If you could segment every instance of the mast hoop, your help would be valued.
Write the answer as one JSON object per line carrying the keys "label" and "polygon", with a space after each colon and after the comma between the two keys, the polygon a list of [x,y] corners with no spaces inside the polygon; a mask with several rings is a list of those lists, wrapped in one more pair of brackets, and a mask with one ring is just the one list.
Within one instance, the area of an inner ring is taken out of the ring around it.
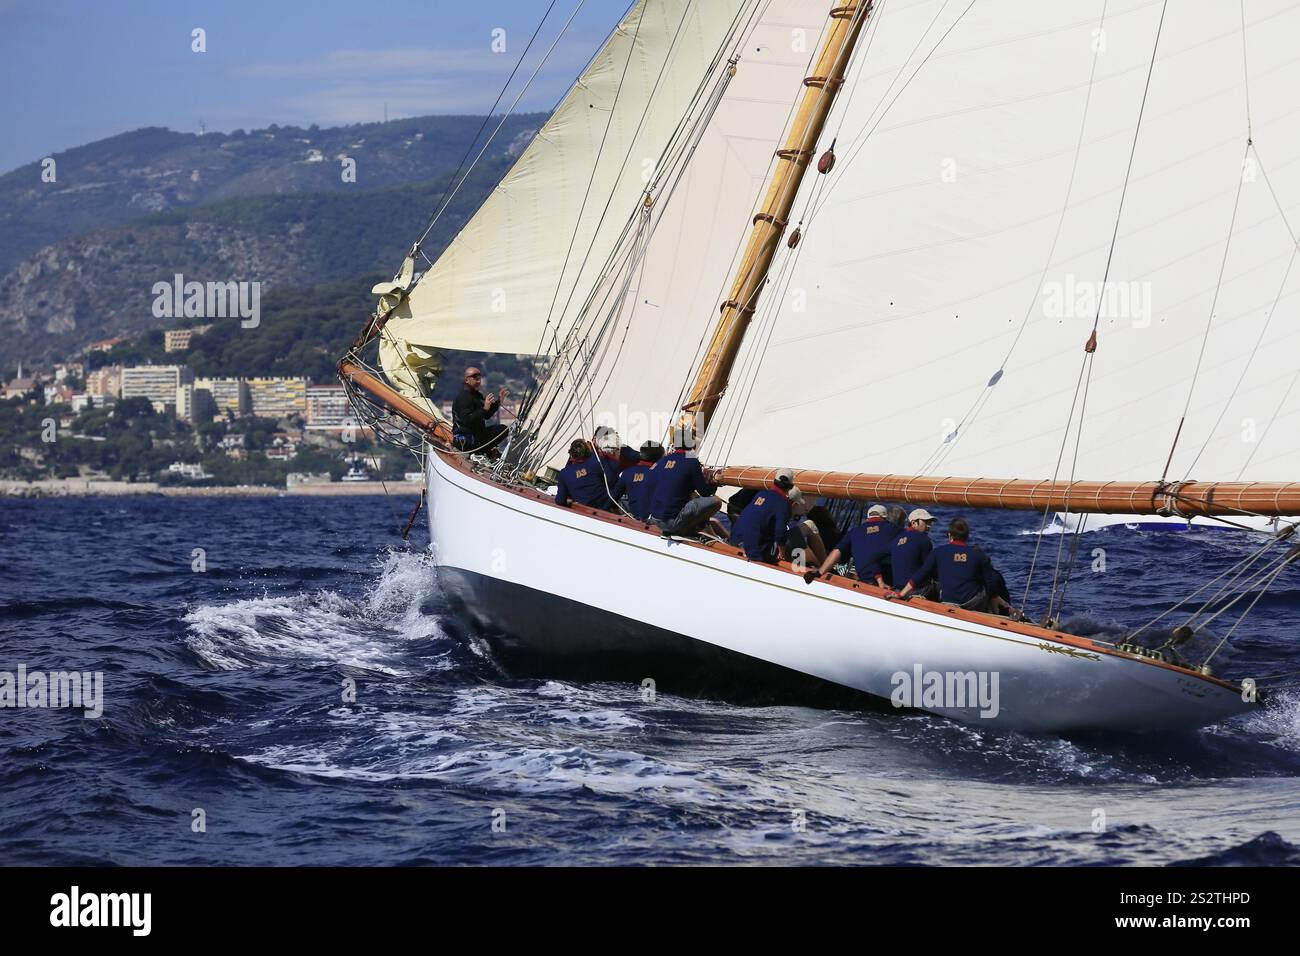
{"label": "mast hoop", "polygon": [[[752,315],[756,310],[756,306],[752,304],[748,305],[742,305],[738,300],[732,299],[728,299],[721,304],[720,308],[720,312],[724,312],[729,308],[734,309],[742,314],[748,314]],[[723,394],[719,391],[718,395]]]}

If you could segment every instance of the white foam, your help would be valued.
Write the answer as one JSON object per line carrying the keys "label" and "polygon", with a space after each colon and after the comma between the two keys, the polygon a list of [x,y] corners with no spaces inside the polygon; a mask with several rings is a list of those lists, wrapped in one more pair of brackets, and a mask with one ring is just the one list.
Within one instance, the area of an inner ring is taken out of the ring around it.
{"label": "white foam", "polygon": [[437,589],[433,569],[422,557],[408,552],[389,552],[378,561],[379,575],[358,601],[331,590],[243,599],[226,604],[198,606],[183,617],[188,629],[186,644],[208,665],[218,669],[238,669],[286,660],[331,663],[398,676],[409,674],[402,664],[402,643],[443,635],[437,618],[422,612],[423,603]]}

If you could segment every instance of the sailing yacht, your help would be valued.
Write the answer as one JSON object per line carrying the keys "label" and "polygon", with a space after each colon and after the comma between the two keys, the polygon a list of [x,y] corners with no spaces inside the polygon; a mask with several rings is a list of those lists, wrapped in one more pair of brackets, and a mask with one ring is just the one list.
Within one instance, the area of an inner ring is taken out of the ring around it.
{"label": "sailing yacht", "polygon": [[[504,666],[517,673],[653,683],[660,691],[898,703],[903,682],[924,686],[906,706],[966,721],[1048,733],[1190,729],[1256,710],[1261,700],[1250,674],[1221,674],[1214,638],[1250,631],[1249,609],[1298,557],[1289,522],[1275,522],[1250,554],[1122,640],[1109,642],[1062,631],[1057,567],[1039,624],[919,599],[904,602],[842,574],[806,585],[797,565],[749,563],[735,546],[703,538],[670,538],[627,514],[556,505],[545,489],[571,440],[611,426],[631,445],[687,425],[723,488],[764,487],[788,464],[804,494],[859,506],[875,502],[1006,508],[1052,513],[1262,521],[1299,512],[1300,445],[1296,443],[1295,223],[1300,202],[1299,9],[1281,2],[984,0],[637,0],[506,176],[439,257],[414,245],[338,368],[359,415],[424,460],[432,557],[444,588]],[[542,372],[495,459],[458,446],[430,396],[442,349],[539,355]],[[962,692],[987,677],[998,689],[995,707]]]}

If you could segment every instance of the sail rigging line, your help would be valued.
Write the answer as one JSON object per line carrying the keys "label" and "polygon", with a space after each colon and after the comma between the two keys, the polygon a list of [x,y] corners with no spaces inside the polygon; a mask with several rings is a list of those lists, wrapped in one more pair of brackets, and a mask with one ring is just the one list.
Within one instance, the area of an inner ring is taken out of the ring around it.
{"label": "sail rigging line", "polygon": [[852,64],[846,74],[847,91],[843,102],[836,105],[840,112],[840,119],[832,139],[831,150],[841,133],[848,116],[848,108],[860,84],[871,47],[879,28],[888,0],[879,0],[875,13],[866,27],[867,35],[857,63],[857,76],[850,78],[849,73],[853,68]]}
{"label": "sail rigging line", "polygon": [[[1256,163],[1292,242],[1292,262],[1294,262],[1297,250],[1300,250],[1300,241],[1286,214],[1285,208],[1280,201],[1260,156],[1258,147],[1254,151]],[[1255,444],[1238,474],[1238,478],[1244,474],[1277,418],[1300,377],[1300,369],[1298,369],[1290,384],[1284,393],[1258,440]],[[1276,311],[1278,302],[1276,299],[1272,312]]]}
{"label": "sail rigging line", "polygon": [[[713,64],[701,82],[694,99],[678,128],[683,134],[673,146],[674,152],[661,155],[655,182],[660,185],[667,184],[667,189],[661,189],[652,206],[661,207],[669,205],[693,159],[704,134],[712,120],[730,83],[733,74],[730,68],[715,78],[713,89],[701,109],[697,109],[700,95],[705,89],[708,78],[715,73],[721,57],[716,55]],[[570,395],[556,423],[552,426],[548,442],[540,451],[549,456],[549,449],[568,420],[574,397]],[[572,341],[582,329],[581,321],[583,315],[589,314],[592,298],[597,290],[593,288],[592,292],[566,336],[566,341]],[[648,223],[651,213],[651,207],[643,204],[633,213],[630,222]],[[614,272],[640,265],[643,273],[645,257],[650,237],[647,233],[643,247],[635,256],[635,261],[629,267],[621,267]],[[558,397],[557,392],[536,425],[548,418]],[[634,315],[639,299],[639,293],[629,313],[623,341],[626,342],[626,332]],[[556,341],[557,354],[565,352],[569,347]],[[652,184],[646,195],[652,195],[656,184]],[[616,254],[622,239],[611,253],[611,258]],[[606,378],[606,386],[613,373],[612,368]],[[608,266],[603,274],[608,276],[610,270]],[[625,225],[624,236],[628,232]],[[690,123],[685,122],[694,116]],[[726,46],[725,41],[720,50]],[[578,383],[574,381],[575,390]]]}
{"label": "sail rigging line", "polygon": [[[718,80],[713,94],[693,126],[679,154],[670,158],[660,179],[671,174],[666,191],[662,191],[655,205],[660,206],[668,205],[680,184],[704,133],[730,81],[730,73]],[[549,456],[550,450],[559,439],[559,433],[565,430],[573,406],[578,397],[575,393],[580,384],[575,380],[573,384],[575,392],[570,394],[558,417],[548,432],[547,442],[539,450],[544,458]],[[628,270],[628,274],[638,269],[643,277],[650,236],[647,231],[641,250],[635,250],[628,265],[619,267],[616,271]],[[624,335],[614,359],[619,356],[640,299],[640,280],[639,276],[636,296],[624,324]],[[598,340],[602,340],[610,321],[623,310],[621,303],[617,308],[608,312],[603,328],[598,334]],[[641,206],[634,215],[643,223],[648,223],[651,207]],[[599,391],[594,397],[589,395],[592,399],[594,417],[594,402],[598,401],[613,374],[612,367]],[[576,322],[568,337],[570,342],[582,328]],[[579,316],[589,313],[589,306],[585,305]],[[542,419],[549,417],[554,399]],[[567,344],[559,352],[566,353],[571,347]],[[591,337],[589,329],[583,341]],[[604,301],[608,302],[608,290]]]}
{"label": "sail rigging line", "polygon": [[[1066,492],[1067,514],[1070,492],[1075,485],[1079,453],[1089,391],[1094,351],[1085,347],[1085,356],[1081,370],[1082,392],[1078,423],[1075,427],[1075,445]],[[1046,620],[1051,621],[1054,613],[1059,617],[1064,605],[1064,586],[1058,603],[1057,590],[1063,555],[1065,535],[1061,535],[1058,541],[1057,555],[1049,600]],[[1066,586],[1072,573],[1074,562],[1077,555],[1082,529],[1086,522],[1086,518],[1077,525],[1072,538],[1069,560],[1065,576]],[[1089,344],[1095,346],[1095,327],[1094,323],[1094,338],[1090,338]],[[1070,427],[1067,421],[1066,432],[1067,441]]]}
{"label": "sail rigging line", "polygon": [[[684,7],[672,41],[667,50],[633,135],[630,140],[623,162],[618,169],[620,173],[626,166],[668,65],[671,60],[692,5],[689,1]],[[603,150],[632,57],[643,18],[638,18],[637,29],[633,39],[619,84],[593,165],[586,192],[577,217],[579,223],[586,207],[599,165]],[[567,311],[576,290],[576,281],[561,312],[556,329],[550,329],[560,289],[562,287],[573,245],[577,237],[577,224],[560,271],[552,301],[539,341],[538,354],[543,352],[548,330],[551,331],[552,342],[557,343],[558,323]],[[707,85],[708,80],[716,71],[720,63],[720,52],[727,44],[729,37],[719,47],[711,63],[704,73],[688,106],[660,156],[660,161],[673,149],[687,119],[692,115]],[[615,188],[611,187],[611,191],[600,218],[593,230],[590,244],[577,273],[579,277],[586,264],[613,199]],[[732,20],[732,33],[740,19],[740,9]]]}
{"label": "sail rigging line", "polygon": [[[643,7],[641,16],[637,17],[637,22],[615,93],[595,156],[586,188],[575,220],[574,227],[556,283],[555,289],[542,335],[544,339],[556,306],[560,290],[563,285],[569,262],[581,225],[582,218],[587,206],[608,138],[609,131],[612,125],[626,80],[628,70],[630,67],[640,34],[640,30],[646,14]],[[591,242],[583,261],[584,265],[602,225],[614,193],[616,190],[617,176],[615,176],[615,185],[611,187],[610,197],[600,218],[593,229]],[[674,40],[666,53],[664,63],[642,113],[641,121],[643,122],[661,78],[676,41],[676,34]],[[690,8],[689,2],[683,9],[682,18],[678,26],[678,32],[685,20],[686,13]],[[635,133],[629,144],[628,154],[630,157],[631,147],[637,138]],[[626,166],[626,156],[619,172]],[[577,275],[581,275],[582,266],[580,266]],[[569,302],[574,291],[570,290]],[[641,127],[639,123],[638,134]]]}
{"label": "sail rigging line", "polygon": [[[1215,313],[1231,248],[1245,177],[1242,171],[1250,155],[1252,144],[1248,136],[1243,156],[1243,160],[1238,172],[1238,181],[1227,238],[1224,244],[1224,249],[1201,343],[1189,386],[1185,404],[1171,448],[1169,461],[1171,462],[1183,425],[1188,415],[1211,332]],[[1184,480],[1189,480],[1194,461],[1184,474]]]}
{"label": "sail rigging line", "polygon": [[[685,404],[690,389],[702,365],[705,350],[712,333],[712,322],[701,323],[701,333],[694,353],[674,403],[674,409],[681,409]],[[725,297],[733,269],[738,266],[749,238],[748,232],[742,231],[737,239],[729,266],[721,279],[713,301],[722,301]],[[817,40],[812,46],[803,72],[805,76],[810,74],[831,20],[823,17]],[[798,97],[792,97],[778,142],[787,138],[798,106]],[[763,202],[764,191],[762,185],[755,193],[748,220],[753,220]],[[770,181],[774,173],[777,155],[774,150],[763,176],[763,183]]]}
{"label": "sail rigging line", "polygon": [[[742,364],[736,394],[744,389],[744,398],[732,403],[727,411],[721,440],[713,444],[726,447],[721,459],[725,461],[730,456],[754,392],[757,381],[788,290],[789,283],[793,278],[793,266],[798,260],[804,247],[801,243],[792,249],[786,248],[773,287],[774,291],[764,304],[764,316],[745,362]],[[884,9],[883,0],[880,7],[874,10],[875,15],[867,26],[868,33],[865,44],[855,49],[853,55],[859,57],[860,68],[856,79],[852,82],[845,100],[832,107],[842,110],[838,129],[842,130],[847,114],[847,107],[860,81],[872,43],[879,29],[879,21]],[[807,220],[810,230],[818,198],[832,186],[830,173],[817,176],[804,204],[804,211],[798,221],[800,229]],[[902,74],[912,57],[950,1],[944,0],[944,4],[900,68],[890,88]],[[953,26],[970,10],[969,5]],[[765,333],[762,328],[763,320],[767,325]],[[832,150],[839,133],[832,140]],[[887,89],[880,102],[889,94]],[[743,384],[749,375],[747,387]],[[933,48],[925,59],[934,53]],[[924,66],[924,59],[917,70]]]}
{"label": "sail rigging line", "polygon": [[[835,182],[842,178],[847,168],[857,157],[867,142],[907,88],[938,49],[974,6],[977,0],[971,1],[937,40],[881,113],[877,117],[874,109],[861,131],[855,136],[849,152],[835,175]],[[877,108],[884,100],[930,32],[948,6],[950,0],[945,1],[905,60],[878,103]],[[813,210],[812,216],[819,210],[819,206]]]}
{"label": "sail rigging line", "polygon": [[[1120,197],[1101,285],[1102,290],[1106,289],[1112,265],[1138,144],[1168,4],[1168,0],[1164,0],[1153,46]],[[1084,423],[1096,345],[1096,336],[1105,297],[1099,297],[1090,339],[1085,349],[1083,364],[1085,372],[1083,379],[1083,400],[1081,405],[1066,501],[1068,510],[1069,491],[1075,483],[1082,431]],[[1063,599],[1058,603],[1056,597],[1058,580],[1064,544],[1063,540],[1058,543],[1057,562],[1048,609],[1049,621],[1054,610],[1059,614],[1063,606]],[[1070,554],[1070,566],[1065,574],[1068,582],[1078,550],[1078,543],[1083,523],[1076,527]],[[1239,182],[1238,199],[1241,192]]]}
{"label": "sail rigging line", "polygon": [[[763,216],[757,217],[745,240],[742,271],[732,278],[729,299],[721,305],[722,317],[712,331],[709,348],[701,359],[698,370],[692,369],[691,400],[680,407],[682,412],[690,412],[692,425],[697,434],[702,423],[707,430],[707,417],[714,413],[729,385],[727,378],[743,345],[749,322],[745,315],[756,310],[758,297],[771,281],[771,268],[787,223],[777,219],[788,219],[805,179],[812,152],[820,139],[855,50],[854,39],[875,10],[874,0],[860,0],[852,8],[852,18],[844,31],[849,41],[836,47],[833,60],[820,77],[804,76],[804,87],[817,87],[816,97],[810,100],[807,89],[798,102],[801,116],[819,117],[798,130],[799,140],[794,140],[795,127],[786,128],[785,148],[775,154],[791,160],[790,175],[780,174],[779,192],[772,194],[778,183],[770,180],[764,187]],[[844,19],[850,7],[833,7],[829,17]],[[772,224],[772,231],[764,237],[757,226],[763,218]],[[747,287],[751,288],[744,302],[738,301]],[[814,55],[819,58],[830,50],[819,50]]]}
{"label": "sail rigging line", "polygon": [[[1246,123],[1246,140],[1242,162],[1238,172],[1238,180],[1232,215],[1219,272],[1200,349],[1180,422],[1170,452],[1171,462],[1183,424],[1188,414],[1213,324],[1214,315],[1232,242],[1241,195],[1246,178],[1245,172],[1253,147],[1253,132],[1250,101],[1249,67],[1244,9],[1244,0],[1240,0],[1239,6],[1241,26],[1242,58]],[[1215,423],[1207,434],[1205,442],[1189,466],[1184,476],[1185,481],[1200,458],[1227,410],[1241,383],[1240,377],[1237,384]],[[1254,357],[1254,351],[1246,365],[1247,370]],[[1285,286],[1285,277],[1277,297]]]}
{"label": "sail rigging line", "polygon": [[1244,10],[1245,0],[1239,0],[1239,10],[1241,27],[1243,79],[1245,98],[1245,103],[1248,141],[1253,139],[1253,127],[1250,94],[1250,78],[1248,58],[1247,30]]}
{"label": "sail rigging line", "polygon": [[[965,415],[956,424],[952,431],[919,469],[919,473],[927,473],[938,468],[960,440],[963,427],[973,423],[991,396],[993,388],[1002,375],[1025,331],[1041,294],[1046,277],[1051,268],[1067,217],[1080,163],[1101,47],[1094,42],[1093,54],[1075,150],[1061,211],[1044,264],[1019,328],[997,370]],[[1109,0],[1103,0],[1097,30],[1104,30]],[[1047,520],[1045,511],[1044,523],[1040,530],[1040,536]]]}
{"label": "sail rigging line", "polygon": [[[1127,639],[1131,640],[1193,600],[1199,595],[1229,575],[1233,575],[1232,581],[1236,580],[1274,546],[1281,539],[1275,535],[1258,548],[1244,557],[1212,579],[1208,581],[1152,619],[1127,635]],[[1220,588],[1216,595],[1223,593],[1225,588],[1232,585],[1230,583]],[[1210,598],[1211,602],[1216,598]]]}
{"label": "sail rigging line", "polygon": [[1241,599],[1260,580],[1271,572],[1273,565],[1265,565],[1262,571],[1258,570],[1253,572],[1253,577],[1249,578],[1242,584],[1237,584],[1259,559],[1255,559],[1246,564],[1228,579],[1211,597],[1206,600],[1183,622],[1183,626],[1190,626],[1209,612],[1213,606],[1236,588],[1240,591],[1235,598],[1228,600],[1215,612],[1201,621],[1194,629],[1199,631],[1219,617]]}
{"label": "sail rigging line", "polygon": [[[1138,144],[1169,0],[1164,0],[1154,40],[1117,209],[1101,285],[1105,289],[1112,265]],[[1080,381],[1083,385],[1083,403],[1081,407],[1066,499],[1068,512],[1069,491],[1074,485],[1096,343],[1096,338],[1104,297],[1099,296],[1090,338],[1081,364]],[[1063,535],[1058,544],[1056,563],[1048,606],[1047,620],[1051,620],[1053,611],[1060,611],[1056,598],[1064,547]],[[1071,549],[1071,568],[1078,549],[1078,540],[1082,523],[1074,531],[1075,542]],[[1062,450],[1068,438],[1074,407],[1073,403],[1067,420]],[[1036,544],[1034,558],[1036,562],[1039,548]],[[1031,579],[1034,568],[1032,563],[1028,574]],[[1047,509],[1045,509],[1043,528],[1046,524]],[[1079,384],[1076,383],[1076,399],[1079,393]],[[1026,604],[1029,591],[1026,586]],[[1053,484],[1057,476],[1054,472]]]}
{"label": "sail rigging line", "polygon": [[[586,0],[578,0],[576,6],[520,91],[500,121],[462,177],[437,211],[416,244],[417,248],[421,246],[432,230],[443,213],[457,194],[484,154],[535,80],[560,41],[564,37],[573,21],[585,4]],[[421,250],[421,254],[429,264],[434,265]]]}
{"label": "sail rigging line", "polygon": [[1259,592],[1211,652],[1202,662],[1203,667],[1224,647],[1233,634],[1290,564],[1300,557],[1300,547],[1291,547],[1278,560],[1275,567],[1267,568],[1243,589],[1242,593],[1210,617],[1194,628],[1194,633],[1202,630],[1246,596],[1254,586],[1262,580]]}
{"label": "sail rigging line", "polygon": [[[644,258],[653,231],[645,227],[638,235],[638,246],[628,251],[629,265],[618,270],[623,274],[623,284],[610,309],[600,308],[606,318],[592,340],[592,329],[576,340],[571,339],[557,355],[562,361],[559,373],[562,385],[566,377],[572,385],[559,414],[545,433],[539,431],[534,457],[541,461],[546,460],[562,434],[569,428],[568,423],[575,409],[578,418],[590,417],[593,433],[595,425],[594,416],[595,405],[612,375],[612,369],[599,393],[593,394],[594,378],[601,366],[594,358],[597,349],[610,347],[606,341],[609,324],[615,317],[623,312],[633,274],[637,275],[637,290],[644,272]],[[584,414],[581,405],[584,383],[591,410]],[[572,353],[579,350],[584,359],[575,370]],[[628,326],[632,314],[629,310]]]}
{"label": "sail rigging line", "polygon": [[[799,222],[801,226],[806,221],[811,229],[813,218],[822,205],[815,201],[824,194],[828,196],[833,184],[831,180],[831,174],[828,173],[815,182],[810,192],[809,198],[805,206],[804,214],[800,217]],[[973,6],[976,0],[972,0],[968,5],[954,21],[917,66],[911,75],[899,90],[898,93],[880,115],[876,122],[877,126],[892,107],[906,87],[917,74],[946,38],[961,21]],[[893,80],[870,115],[875,116],[876,111],[902,75],[930,32],[948,6],[950,0],[944,0],[944,4],[936,14],[905,60],[901,65]],[[762,356],[759,356],[757,365],[754,369],[754,377],[749,386],[744,400],[736,405],[739,410],[738,417],[735,421],[735,432],[727,443],[729,455],[730,448],[734,447],[734,442],[739,433],[740,422],[746,410],[757,379],[758,371],[761,370]],[[865,58],[875,34],[874,32],[870,32],[867,38],[867,44],[862,49],[862,58],[861,62],[865,62]],[[769,303],[778,303],[784,299],[785,292],[784,289],[769,298]],[[769,342],[775,325],[775,317],[768,330],[766,341]],[[802,243],[793,252],[793,258],[797,259],[801,251]],[[841,129],[847,113],[846,109],[841,115]],[[868,4],[864,4],[859,8],[858,13],[863,13]],[[822,91],[823,96],[828,91],[826,86]],[[859,136],[860,142],[865,142],[860,132]],[[790,261],[792,257],[786,256],[786,262]],[[869,25],[868,29],[872,30],[874,25]],[[850,96],[854,88],[850,87]],[[879,12],[883,11],[883,3],[881,8]],[[766,352],[766,342],[763,349]],[[861,71],[858,78],[861,79]],[[855,56],[858,51],[854,50]],[[822,183],[823,179],[827,181]]]}
{"label": "sail rigging line", "polygon": [[435,204],[435,214],[420,241],[430,232],[444,208],[443,204],[451,185],[465,168],[465,164],[483,133],[526,58],[536,39],[552,12],[557,0],[550,0],[550,3],[490,108],[486,113],[480,126],[475,135],[471,140],[455,171],[449,179],[441,195]]}
{"label": "sail rigging line", "polygon": [[[657,185],[662,183],[666,177],[675,176],[673,189],[693,156],[705,129],[715,113],[734,73],[735,57],[731,59],[729,68],[720,76],[715,76],[722,62],[723,52],[739,32],[744,7],[737,9],[727,35],[719,45],[709,66],[703,73],[688,105],[659,157],[655,170],[655,177],[645,190],[645,197],[653,197]],[[559,338],[559,327],[551,328],[555,301],[563,281],[563,272],[567,270],[567,258],[566,254],[566,269],[562,270],[550,311],[541,333],[537,351],[541,353],[546,351],[545,345],[548,329],[552,340],[552,350],[557,353],[563,350]],[[653,90],[657,90],[690,7],[689,3],[685,9],[672,45],[666,53],[665,59],[634,136],[628,147],[628,153],[620,170],[625,168],[653,97]],[[607,274],[609,262],[613,260],[625,239],[632,224],[636,222],[640,213],[640,209],[632,213],[609,256],[603,276]],[[592,300],[590,294],[586,303],[575,318],[568,335],[572,335],[580,326],[581,318]],[[592,238],[592,246],[608,211],[613,195],[612,191]],[[544,382],[540,382],[526,401],[530,402],[545,386]],[[704,99],[711,77],[714,81],[712,92]],[[576,286],[570,290],[569,302],[565,304],[565,313],[576,290]],[[590,256],[591,247],[579,270],[579,276]],[[759,5],[751,6],[750,23]],[[553,398],[543,418],[548,415],[554,402]],[[570,253],[576,236],[576,231],[570,243]],[[737,43],[743,42],[743,36],[737,39]],[[753,26],[746,26],[744,30],[750,30]],[[663,198],[655,202],[666,202]],[[705,106],[700,110],[702,100]]]}
{"label": "sail rigging line", "polygon": [[1214,424],[1208,432],[1202,445],[1187,470],[1187,477],[1191,474],[1210,443],[1226,415],[1259,351],[1272,320],[1276,312],[1300,249],[1300,245],[1293,243],[1291,255],[1276,295],[1258,336],[1229,396],[1225,401]]}

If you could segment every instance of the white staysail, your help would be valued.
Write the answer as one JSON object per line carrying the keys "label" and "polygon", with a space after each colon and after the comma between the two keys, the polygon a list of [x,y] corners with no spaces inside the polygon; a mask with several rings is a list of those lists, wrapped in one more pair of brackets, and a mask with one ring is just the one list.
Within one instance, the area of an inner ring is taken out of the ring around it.
{"label": "white staysail", "polygon": [[631,9],[509,173],[387,322],[380,359],[391,380],[410,392],[405,363],[419,364],[431,347],[533,354],[548,349],[542,335],[549,319],[555,327],[571,294],[578,303],[595,281],[630,212],[640,200],[650,170],[669,141],[742,11],[753,4],[738,0],[642,0]]}
{"label": "white staysail", "polygon": [[[1161,478],[1185,406],[1186,417],[1168,475],[1171,480],[1287,479],[1300,475],[1298,352],[1300,348],[1300,261],[1292,265],[1300,213],[1300,7],[1282,0],[1251,0],[1242,6],[1217,0],[1050,2],[1039,0],[905,4],[886,1],[827,128],[838,137],[836,167],[827,178],[809,174],[795,208],[805,219],[800,247],[782,250],[703,452],[710,460],[856,472],[1053,478],[1100,293],[1102,306],[1076,468],[1079,479]],[[1071,432],[1059,476],[1068,479],[1076,436]]]}

